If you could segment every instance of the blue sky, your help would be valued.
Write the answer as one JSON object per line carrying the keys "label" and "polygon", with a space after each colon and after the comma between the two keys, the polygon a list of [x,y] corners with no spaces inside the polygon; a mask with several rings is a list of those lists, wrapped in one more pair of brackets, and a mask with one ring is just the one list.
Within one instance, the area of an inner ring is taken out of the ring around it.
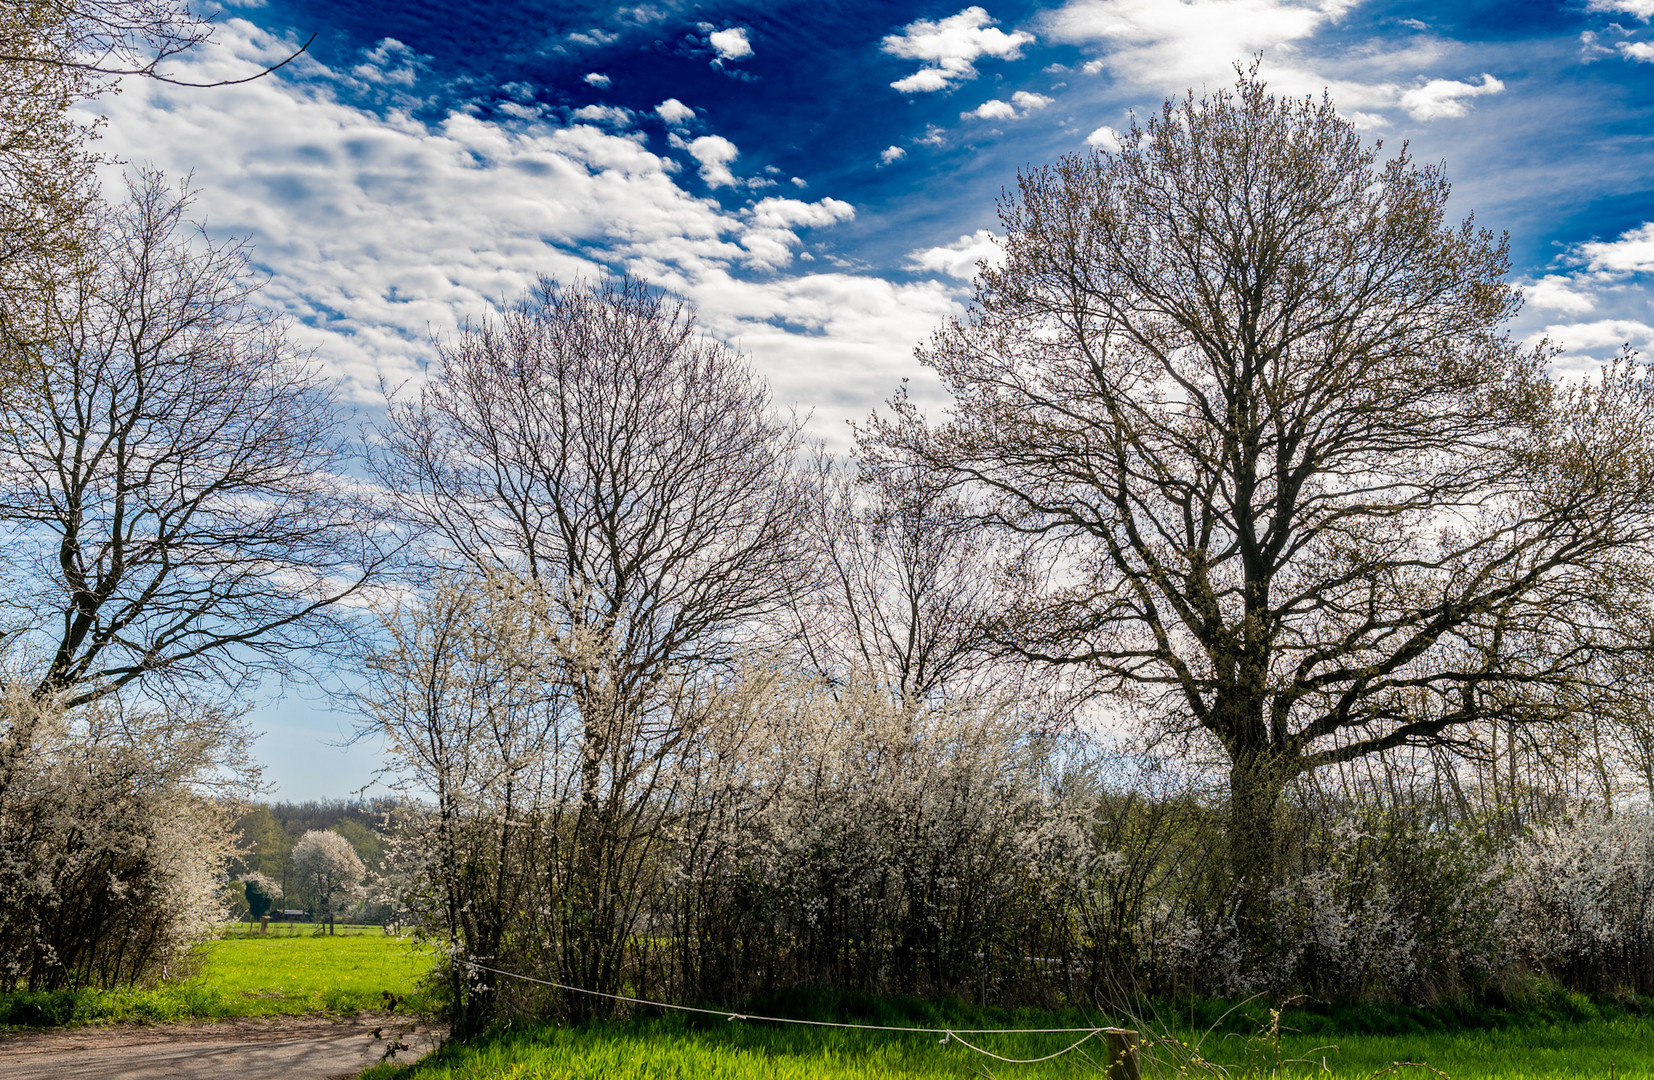
{"label": "blue sky", "polygon": [[[110,117],[105,144],[121,157],[192,175],[212,231],[249,237],[268,281],[266,301],[293,314],[297,338],[344,381],[349,399],[371,416],[381,386],[417,383],[437,335],[545,273],[566,277],[628,267],[694,299],[707,330],[745,349],[783,403],[809,413],[818,436],[843,446],[846,420],[864,416],[909,377],[921,401],[942,404],[911,350],[965,301],[975,260],[991,256],[995,198],[1022,166],[1110,142],[1167,95],[1232,82],[1232,64],[1260,53],[1271,86],[1292,94],[1329,92],[1368,135],[1448,166],[1457,210],[1511,236],[1515,278],[1528,289],[1516,336],[1549,335],[1567,347],[1558,374],[1588,370],[1624,342],[1654,349],[1654,0],[1434,4],[1314,0],[1053,0],[1049,3],[638,3],[625,5],[268,0],[225,7],[216,44],[176,73],[197,79],[234,77],[318,34],[309,55],[257,83],[208,91],[135,83],[99,106]],[[350,718],[327,711],[327,693],[299,687],[256,713],[270,778],[285,798],[341,795],[366,783],[378,758],[372,746],[330,747]]]}

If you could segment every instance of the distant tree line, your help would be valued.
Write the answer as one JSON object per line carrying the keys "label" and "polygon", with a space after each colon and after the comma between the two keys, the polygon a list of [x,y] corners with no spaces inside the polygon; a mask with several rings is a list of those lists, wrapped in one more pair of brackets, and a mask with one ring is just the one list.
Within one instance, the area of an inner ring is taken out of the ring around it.
{"label": "distant tree line", "polygon": [[[322,832],[336,834],[347,842],[362,866],[359,892],[343,899],[349,901],[344,909],[361,920],[383,924],[395,920],[396,905],[375,890],[386,871],[382,831],[395,802],[387,798],[364,800],[315,800],[297,803],[258,803],[247,807],[235,820],[243,849],[229,861],[226,870],[231,883],[229,894],[235,915],[256,919],[269,910],[298,909],[314,914],[324,906],[322,897],[314,895],[313,884],[294,862],[294,851],[308,834]],[[282,902],[265,904],[261,911],[253,894],[261,892],[282,898]],[[246,886],[256,875],[258,879],[253,888]]]}

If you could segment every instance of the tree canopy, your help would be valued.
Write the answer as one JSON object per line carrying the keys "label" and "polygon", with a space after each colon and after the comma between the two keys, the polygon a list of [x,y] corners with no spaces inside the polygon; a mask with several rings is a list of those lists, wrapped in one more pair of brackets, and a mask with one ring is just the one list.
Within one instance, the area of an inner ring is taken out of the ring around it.
{"label": "tree canopy", "polygon": [[1078,154],[1025,172],[1002,204],[1004,265],[982,269],[972,309],[920,351],[954,395],[950,417],[932,425],[905,399],[868,433],[868,450],[884,462],[988,495],[984,526],[1022,539],[1020,599],[997,631],[1004,649],[1086,675],[1094,690],[1174,731],[1209,737],[1230,762],[1231,853],[1238,876],[1261,886],[1273,875],[1273,808],[1285,782],[1311,769],[1401,747],[1456,744],[1478,725],[1554,721],[1603,684],[1601,662],[1648,648],[1646,562],[1654,542],[1654,384],[1627,358],[1586,383],[1563,385],[1548,377],[1549,348],[1523,346],[1503,330],[1519,303],[1502,237],[1447,218],[1449,185],[1443,170],[1366,143],[1328,100],[1280,98],[1244,71],[1233,90],[1173,102],[1128,135],[1121,151]]}

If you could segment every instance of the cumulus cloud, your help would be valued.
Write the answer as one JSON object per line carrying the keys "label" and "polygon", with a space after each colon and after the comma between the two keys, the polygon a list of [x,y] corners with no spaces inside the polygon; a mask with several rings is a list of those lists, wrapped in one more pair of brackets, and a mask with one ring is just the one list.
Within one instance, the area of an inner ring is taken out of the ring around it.
{"label": "cumulus cloud", "polygon": [[1654,328],[1641,321],[1629,319],[1603,319],[1590,322],[1556,324],[1545,327],[1541,335],[1567,350],[1600,357],[1614,352],[1626,345],[1645,351],[1654,348]]}
{"label": "cumulus cloud", "polygon": [[633,117],[630,111],[621,107],[592,104],[573,110],[571,116],[575,119],[595,123],[623,126],[629,125]]}
{"label": "cumulus cloud", "polygon": [[1588,0],[1586,10],[1591,12],[1629,15],[1647,23],[1654,15],[1654,0]]}
{"label": "cumulus cloud", "polygon": [[728,165],[737,158],[739,153],[734,144],[724,137],[716,135],[706,135],[686,143],[687,152],[700,164],[699,175],[712,188],[735,185],[736,181]]}
{"label": "cumulus cloud", "polygon": [[695,110],[674,98],[669,98],[657,105],[654,110],[657,116],[669,125],[675,127],[680,126],[695,116]]}
{"label": "cumulus cloud", "polygon": [[1499,93],[1505,89],[1503,82],[1489,74],[1483,74],[1481,84],[1443,79],[1434,79],[1401,94],[1399,104],[1417,121],[1464,116],[1470,107],[1464,99],[1478,96]]}
{"label": "cumulus cloud", "polygon": [[978,77],[974,62],[984,57],[1015,59],[1020,57],[1022,47],[1035,41],[1034,35],[1023,31],[1003,32],[982,6],[971,6],[952,16],[939,20],[919,19],[902,28],[899,33],[886,36],[881,43],[882,52],[896,57],[922,61],[924,65],[912,74],[889,84],[901,93],[935,92]]}
{"label": "cumulus cloud", "polygon": [[1577,314],[1594,310],[1595,300],[1585,292],[1579,290],[1577,280],[1565,275],[1547,275],[1536,282],[1522,288],[1524,300],[1528,306],[1546,310],[1556,310],[1571,314]]}
{"label": "cumulus cloud", "polygon": [[413,87],[424,59],[407,46],[393,38],[384,38],[372,49],[365,52],[361,61],[351,69],[351,74],[366,82],[382,85]]}
{"label": "cumulus cloud", "polygon": [[749,39],[747,28],[733,27],[709,33],[708,41],[717,54],[720,60],[731,61],[743,59],[752,56],[754,51]]}
{"label": "cumulus cloud", "polygon": [[1110,152],[1119,152],[1123,145],[1120,138],[1120,133],[1111,127],[1106,125],[1096,129],[1087,136],[1086,144]]}
{"label": "cumulus cloud", "polygon": [[1580,245],[1578,252],[1587,262],[1588,267],[1593,270],[1627,273],[1654,272],[1654,221],[1623,233],[1617,240],[1606,242],[1590,242]]}
{"label": "cumulus cloud", "polygon": [[567,35],[567,40],[578,45],[592,47],[602,46],[611,44],[619,39],[619,34],[600,28],[592,28],[586,31],[572,32]]}
{"label": "cumulus cloud", "polygon": [[951,244],[915,251],[909,254],[906,263],[910,269],[941,274],[967,281],[972,280],[976,275],[979,264],[985,263],[990,266],[998,266],[1004,257],[997,239],[989,230],[983,229],[964,235]]}
{"label": "cumulus cloud", "polygon": [[997,99],[988,100],[976,109],[961,113],[961,117],[985,119],[1020,119],[1032,111],[1044,108],[1052,103],[1054,99],[1041,94],[1024,91],[1016,91],[1008,101]]}
{"label": "cumulus cloud", "polygon": [[973,117],[983,119],[1016,119],[1018,115],[1016,108],[1008,102],[996,99],[991,99],[974,110],[962,113],[961,117]]}
{"label": "cumulus cloud", "polygon": [[751,225],[741,237],[741,242],[751,255],[750,262],[757,266],[773,269],[787,265],[792,259],[794,247],[802,242],[795,229],[804,228],[819,228],[854,219],[855,208],[849,203],[831,198],[811,202],[781,197],[768,197],[757,202],[744,213]]}
{"label": "cumulus cloud", "polygon": [[1640,62],[1654,62],[1654,46],[1647,42],[1620,42],[1616,44],[1616,49],[1627,59]]}
{"label": "cumulus cloud", "polygon": [[[915,393],[941,400],[937,384],[911,364],[911,349],[944,319],[961,311],[955,287],[934,279],[901,284],[855,273],[749,275],[741,269],[783,263],[803,232],[851,219],[855,210],[842,200],[761,200],[745,210],[728,210],[681,187],[674,163],[634,137],[588,124],[561,126],[548,119],[504,124],[459,112],[419,120],[404,113],[381,115],[340,102],[329,87],[350,77],[303,60],[307,80],[297,85],[280,74],[206,95],[145,81],[95,106],[111,116],[105,148],[129,161],[151,160],[177,177],[194,169],[201,211],[217,234],[247,236],[270,279],[261,301],[295,316],[294,337],[371,405],[382,375],[393,386],[421,379],[433,331],[443,335],[547,273],[566,280],[625,267],[693,300],[708,331],[743,348],[773,384],[777,401],[811,408],[815,430],[842,445],[843,419],[865,417],[905,375],[916,374]],[[237,77],[251,61],[276,62],[296,47],[240,20],[225,18],[212,46],[181,70],[196,82]]]}
{"label": "cumulus cloud", "polygon": [[888,165],[901,160],[907,156],[906,150],[899,146],[893,145],[888,147],[880,153],[879,159],[880,165]]}
{"label": "cumulus cloud", "polygon": [[1644,331],[1645,291],[1639,287],[1638,275],[1654,273],[1654,222],[1647,222],[1608,241],[1593,241],[1575,245],[1566,252],[1565,260],[1577,268],[1568,272],[1547,274],[1522,289],[1528,308],[1574,315],[1598,313],[1596,320],[1546,326],[1528,335],[1531,342],[1547,336],[1580,355],[1565,359],[1560,367],[1583,371],[1582,360],[1594,362],[1626,343],[1645,350],[1654,344]]}
{"label": "cumulus cloud", "polygon": [[[1338,22],[1358,0],[1071,0],[1041,19],[1043,37],[1096,52],[1081,68],[1090,75],[1106,70],[1119,79],[1164,93],[1231,83],[1236,59],[1263,54],[1262,74],[1274,91],[1297,95],[1330,90],[1344,115],[1362,128],[1383,128],[1389,123],[1382,110],[1403,108],[1416,118],[1463,115],[1468,96],[1499,92],[1503,84],[1487,75],[1480,84],[1439,79],[1409,88],[1386,77],[1373,81],[1352,81],[1312,69],[1306,47],[1315,36]],[[1427,39],[1411,39],[1405,44],[1374,40],[1343,52],[1361,56],[1359,68],[1371,71],[1416,71],[1441,59],[1441,48]]]}
{"label": "cumulus cloud", "polygon": [[583,78],[584,82],[595,87],[602,88],[607,88],[611,85],[612,81],[610,77],[603,73],[594,72],[586,74]]}
{"label": "cumulus cloud", "polygon": [[1061,42],[1106,49],[1106,54],[1085,64],[1084,71],[1093,74],[1105,68],[1134,81],[1153,86],[1187,87],[1218,78],[1224,81],[1236,59],[1266,52],[1272,55],[1287,50],[1345,12],[1351,0],[1185,0],[1173,4],[1160,0],[1073,0],[1045,17],[1043,28],[1048,37]]}

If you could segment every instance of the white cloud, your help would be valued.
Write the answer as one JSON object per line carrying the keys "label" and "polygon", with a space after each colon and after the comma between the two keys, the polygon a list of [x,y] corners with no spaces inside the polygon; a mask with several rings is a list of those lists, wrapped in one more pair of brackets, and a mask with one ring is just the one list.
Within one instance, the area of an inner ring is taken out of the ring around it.
{"label": "white cloud", "polygon": [[[1382,75],[1361,81],[1329,76],[1311,61],[1308,46],[1315,36],[1336,25],[1358,0],[1069,0],[1041,20],[1042,37],[1083,47],[1097,54],[1081,68],[1089,75],[1104,71],[1137,86],[1168,94],[1232,84],[1234,63],[1262,53],[1261,74],[1275,92],[1295,95],[1331,92],[1344,116],[1363,128],[1383,128],[1390,123],[1382,111],[1399,107],[1441,115],[1458,115],[1466,108],[1463,98],[1503,88],[1496,79],[1479,85],[1440,80],[1410,89]],[[1340,43],[1339,54],[1346,70],[1389,73],[1424,70],[1443,59],[1443,47],[1428,34],[1397,41],[1377,40]]]}
{"label": "white cloud", "polygon": [[1640,62],[1654,62],[1654,45],[1647,42],[1622,42],[1617,42],[1615,48],[1627,59]]}
{"label": "white cloud", "polygon": [[1012,96],[1011,103],[1026,112],[1041,109],[1053,103],[1054,99],[1050,97],[1036,93],[1025,91],[1017,91]]}
{"label": "white cloud", "polygon": [[823,226],[854,219],[855,208],[849,203],[828,197],[812,203],[780,197],[768,197],[755,204],[746,212],[756,224],[762,227]]}
{"label": "white cloud", "polygon": [[1500,93],[1504,90],[1504,83],[1489,74],[1483,74],[1481,84],[1435,78],[1400,95],[1399,104],[1416,120],[1424,121],[1434,119],[1465,116],[1469,108],[1464,99],[1477,96]]}
{"label": "white cloud", "polygon": [[899,146],[893,145],[888,147],[880,153],[879,160],[881,165],[888,165],[901,160],[907,156],[906,150]]}
{"label": "white cloud", "polygon": [[732,186],[737,182],[728,166],[738,157],[738,149],[726,138],[716,135],[706,135],[686,143],[687,152],[700,164],[699,176],[711,187]]}
{"label": "white cloud", "polygon": [[1035,41],[1034,35],[1023,31],[1003,32],[981,6],[971,6],[952,16],[939,20],[919,19],[905,26],[899,33],[886,36],[881,43],[882,52],[896,57],[923,61],[925,65],[910,75],[889,85],[903,93],[934,92],[978,76],[973,62],[985,56],[1002,59],[1020,58],[1022,47]]}
{"label": "white cloud", "polygon": [[1072,0],[1044,18],[1045,32],[1056,41],[1108,49],[1106,54],[1087,63],[1084,70],[1091,74],[1106,68],[1138,83],[1172,89],[1188,88],[1214,79],[1228,82],[1233,62],[1260,53],[1289,52],[1292,43],[1305,39],[1353,5],[1349,0],[1078,0]]}
{"label": "white cloud", "polygon": [[1564,275],[1547,275],[1536,282],[1521,288],[1526,305],[1545,310],[1556,310],[1571,314],[1578,314],[1593,310],[1596,305],[1592,296],[1578,290],[1576,280]]}
{"label": "white cloud", "polygon": [[1636,275],[1654,273],[1654,221],[1623,232],[1616,240],[1579,243],[1568,250],[1566,259],[1580,268],[1570,272],[1547,275],[1522,289],[1527,306],[1538,310],[1559,311],[1572,316],[1597,311],[1602,317],[1590,322],[1548,326],[1531,334],[1529,341],[1548,336],[1572,348],[1588,351],[1615,348],[1628,341],[1645,348],[1649,344],[1637,315],[1646,309],[1639,301],[1647,296],[1634,280]]}
{"label": "white cloud", "polygon": [[1094,130],[1085,140],[1088,145],[1113,153],[1119,152],[1123,146],[1120,137],[1120,133],[1111,127],[1105,125]]}
{"label": "white cloud", "polygon": [[741,243],[751,254],[750,262],[757,266],[773,269],[787,265],[792,259],[792,248],[802,242],[795,229],[824,227],[855,218],[855,209],[850,203],[828,197],[814,202],[778,197],[769,197],[761,200],[744,212],[751,225],[741,237]]}
{"label": "white cloud", "polygon": [[590,122],[623,126],[629,125],[633,117],[630,111],[621,107],[592,104],[573,110],[571,114],[573,118]]}
{"label": "white cloud", "polygon": [[1654,222],[1648,222],[1624,233],[1616,240],[1609,242],[1589,242],[1579,246],[1578,251],[1586,260],[1590,270],[1615,271],[1625,273],[1654,272]]}
{"label": "white cloud", "polygon": [[992,99],[984,103],[974,110],[961,113],[963,118],[996,119],[1020,119],[1030,112],[1044,108],[1053,103],[1054,99],[1043,95],[1026,91],[1017,91],[1012,96],[1010,101]]}
{"label": "white cloud", "polygon": [[1627,344],[1644,351],[1654,347],[1654,328],[1640,321],[1627,319],[1604,319],[1591,322],[1550,325],[1541,334],[1571,352],[1580,352],[1600,355],[1612,352]]}
{"label": "white cloud", "polygon": [[[739,268],[781,264],[803,230],[849,220],[855,210],[843,201],[763,199],[735,213],[680,187],[671,158],[651,152],[641,138],[582,124],[564,127],[548,119],[502,124],[458,112],[427,121],[396,111],[383,116],[339,102],[327,87],[344,76],[301,58],[302,86],[277,75],[206,94],[144,81],[94,106],[111,117],[104,148],[130,161],[150,160],[176,177],[194,169],[199,203],[215,234],[248,236],[260,268],[271,275],[261,301],[295,316],[294,337],[371,406],[382,375],[392,387],[422,378],[432,333],[445,334],[547,273],[568,280],[625,267],[694,300],[709,332],[744,349],[773,385],[777,402],[813,411],[812,429],[843,447],[845,418],[863,418],[908,374],[918,396],[940,403],[937,383],[911,362],[911,348],[961,308],[953,285],[930,279],[903,285],[856,273],[738,274]],[[238,19],[224,18],[213,46],[180,71],[198,82],[236,76],[252,61],[276,62],[295,47]]]}
{"label": "white cloud", "polygon": [[602,88],[607,88],[611,85],[612,81],[610,77],[604,73],[593,72],[586,74],[583,78],[584,82],[595,87]]}
{"label": "white cloud", "polygon": [[669,125],[676,127],[681,125],[695,116],[695,109],[685,105],[676,98],[669,98],[657,105],[653,111]]}
{"label": "white cloud", "polygon": [[363,61],[352,68],[351,74],[367,82],[381,85],[414,86],[423,59],[410,48],[394,38],[384,38],[378,42],[374,48],[363,53]]}
{"label": "white cloud", "polygon": [[747,28],[733,27],[727,29],[710,33],[708,39],[709,43],[717,53],[719,59],[730,61],[743,59],[752,56],[754,51],[749,39]]}
{"label": "white cloud", "polygon": [[962,113],[961,117],[974,117],[982,119],[1015,119],[1018,115],[1017,111],[1013,105],[1003,100],[992,99],[980,105],[977,109]]}
{"label": "white cloud", "polygon": [[1645,22],[1654,17],[1654,0],[1589,0],[1585,9],[1591,12],[1629,15]]}
{"label": "white cloud", "polygon": [[997,239],[989,230],[981,229],[972,234],[962,236],[952,244],[915,251],[908,256],[907,265],[912,269],[942,274],[968,281],[975,277],[980,262],[997,267],[1004,258]]}
{"label": "white cloud", "polygon": [[567,35],[567,40],[583,46],[599,46],[611,44],[619,39],[619,34],[600,28],[594,28],[583,32],[572,32]]}

